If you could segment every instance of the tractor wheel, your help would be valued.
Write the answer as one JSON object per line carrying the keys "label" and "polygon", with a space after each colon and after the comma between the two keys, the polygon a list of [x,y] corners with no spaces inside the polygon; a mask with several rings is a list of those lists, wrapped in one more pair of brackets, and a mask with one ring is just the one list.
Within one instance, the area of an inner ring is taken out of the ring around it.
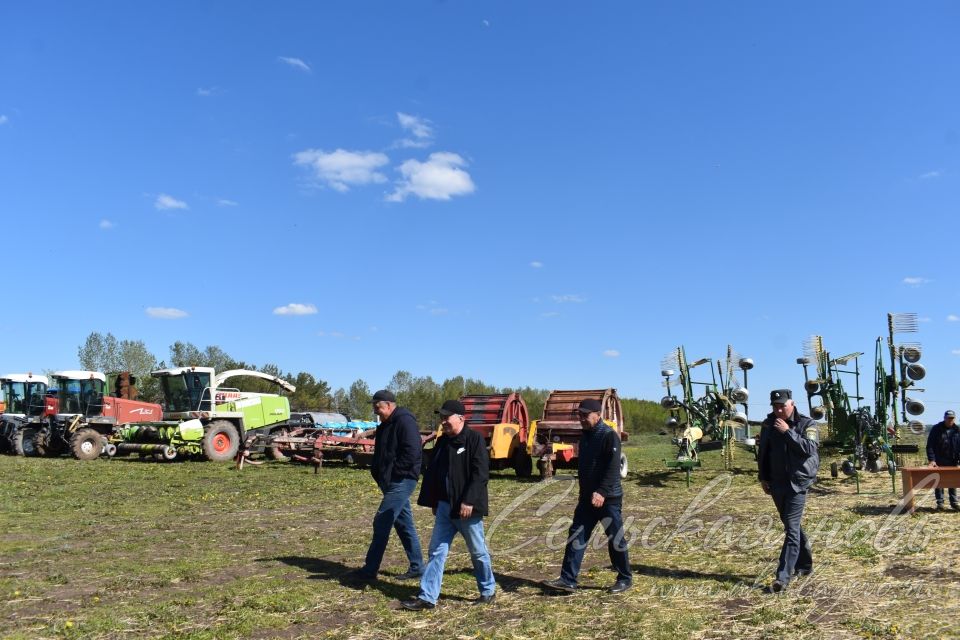
{"label": "tractor wheel", "polygon": [[554,475],[554,471],[553,466],[550,460],[538,460],[537,465],[539,472],[541,480],[546,480],[550,478]]}
{"label": "tractor wheel", "polygon": [[625,479],[627,477],[629,469],[629,465],[627,457],[625,453],[621,451],[620,458],[620,475],[621,479]]}
{"label": "tractor wheel", "polygon": [[79,460],[95,460],[100,457],[104,446],[104,441],[101,435],[93,429],[89,428],[81,428],[75,432],[71,439],[70,446],[71,452],[74,457]]}
{"label": "tractor wheel", "polygon": [[34,457],[38,455],[34,442],[40,430],[38,427],[26,427],[18,430],[14,437],[14,446],[18,456]]}
{"label": "tractor wheel", "polygon": [[525,447],[518,447],[515,451],[513,465],[517,477],[524,478],[528,478],[532,475],[533,463],[531,456],[527,452]]}
{"label": "tractor wheel", "polygon": [[[277,461],[289,461],[291,454],[279,446],[267,446],[265,453],[271,459]],[[290,431],[281,428],[270,432],[270,436],[280,436],[287,435]]]}
{"label": "tractor wheel", "polygon": [[208,425],[202,441],[203,453],[208,460],[221,462],[233,460],[239,448],[240,440],[239,433],[233,424],[225,420],[216,420]]}
{"label": "tractor wheel", "polygon": [[37,455],[47,457],[53,457],[61,455],[64,451],[62,441],[58,435],[54,434],[50,427],[40,429],[33,441]]}

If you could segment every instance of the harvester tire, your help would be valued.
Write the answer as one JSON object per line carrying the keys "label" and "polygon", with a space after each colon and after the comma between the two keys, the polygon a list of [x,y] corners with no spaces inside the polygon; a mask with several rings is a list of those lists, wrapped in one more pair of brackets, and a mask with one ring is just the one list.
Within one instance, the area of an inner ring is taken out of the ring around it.
{"label": "harvester tire", "polygon": [[513,465],[517,477],[524,478],[528,478],[532,475],[533,465],[532,457],[528,454],[525,447],[518,446],[515,450]]}
{"label": "harvester tire", "polygon": [[217,420],[212,422],[207,426],[202,443],[204,455],[208,460],[221,462],[226,461],[232,461],[236,455],[240,444],[240,438],[236,427],[227,420]]}
{"label": "harvester tire", "polygon": [[91,428],[81,428],[75,432],[71,439],[70,446],[71,453],[73,457],[79,460],[95,460],[100,457],[103,450],[104,441],[101,435],[95,430]]}
{"label": "harvester tire", "polygon": [[625,479],[627,477],[629,470],[629,463],[626,454],[621,450],[620,459],[620,471],[619,471],[621,479]]}
{"label": "harvester tire", "polygon": [[35,451],[37,456],[50,457],[55,456],[60,452],[53,446],[53,435],[49,427],[38,431],[33,441]]}
{"label": "harvester tire", "polygon": [[29,457],[34,457],[38,455],[35,445],[35,440],[39,432],[39,428],[35,427],[26,427],[17,431],[14,437],[14,444],[17,455]]}

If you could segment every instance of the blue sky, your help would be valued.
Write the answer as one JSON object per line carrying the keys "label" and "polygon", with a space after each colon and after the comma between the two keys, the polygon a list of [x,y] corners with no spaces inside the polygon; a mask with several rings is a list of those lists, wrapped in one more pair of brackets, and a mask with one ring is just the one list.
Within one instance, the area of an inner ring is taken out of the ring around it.
{"label": "blue sky", "polygon": [[0,197],[8,281],[1,368],[11,371],[75,368],[77,347],[91,330],[144,341],[162,359],[173,340],[219,345],[236,358],[316,375],[339,387],[361,377],[376,389],[400,368],[439,379],[462,373],[499,385],[575,388],[617,387],[623,396],[660,397],[660,359],[679,343],[693,357],[721,357],[728,343],[757,362],[750,385],[761,406],[770,388],[803,384],[796,359],[807,336],[819,332],[832,352],[866,351],[866,369],[889,310],[917,312],[925,354],[928,421],[949,405],[960,409],[960,299],[956,242],[960,167],[959,7],[955,3],[829,2],[409,2],[159,3],[37,1],[0,4]]}

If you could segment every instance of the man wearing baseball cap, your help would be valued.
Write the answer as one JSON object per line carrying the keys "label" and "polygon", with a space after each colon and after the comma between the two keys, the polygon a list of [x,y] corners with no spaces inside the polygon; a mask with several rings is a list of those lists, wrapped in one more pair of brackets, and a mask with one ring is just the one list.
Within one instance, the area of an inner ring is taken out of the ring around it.
{"label": "man wearing baseball cap", "polygon": [[582,433],[578,448],[578,466],[579,498],[570,527],[559,579],[544,581],[543,585],[552,592],[573,593],[577,588],[577,580],[585,550],[597,524],[602,524],[607,537],[610,561],[617,574],[616,582],[607,590],[611,593],[622,593],[632,587],[632,574],[629,563],[628,548],[621,513],[623,493],[620,477],[620,439],[617,433],[602,421],[602,403],[595,399],[586,399],[579,404],[578,413]]}
{"label": "man wearing baseball cap", "polygon": [[[960,433],[956,421],[956,413],[952,410],[947,410],[944,415],[944,419],[932,427],[928,435],[926,449],[930,467],[957,466],[960,462]],[[948,492],[951,509],[960,510],[957,498],[956,488],[949,488]],[[934,489],[937,510],[943,510],[943,490],[940,486]]]}
{"label": "man wearing baseball cap", "polygon": [[759,477],[764,492],[772,496],[785,530],[785,535],[775,578],[770,587],[771,592],[777,593],[785,589],[795,575],[809,575],[813,570],[812,548],[801,526],[807,491],[815,480],[819,468],[818,429],[816,422],[796,409],[790,389],[781,389],[770,392],[772,411],[762,423],[758,455]]}
{"label": "man wearing baseball cap", "polygon": [[422,444],[416,419],[410,411],[397,405],[395,396],[390,390],[379,390],[372,397],[373,411],[381,419],[375,435],[374,451],[370,469],[372,476],[383,494],[383,498],[373,519],[373,534],[363,567],[351,573],[349,579],[359,582],[368,582],[376,579],[387,545],[391,529],[396,529],[409,563],[408,571],[396,577],[403,580],[419,578],[423,570],[422,550],[413,519],[410,503],[410,497],[418,482],[421,466]]}
{"label": "man wearing baseball cap", "polygon": [[436,442],[433,455],[425,472],[417,505],[431,507],[436,518],[429,546],[428,561],[421,580],[419,597],[401,602],[401,606],[408,610],[419,611],[435,608],[440,595],[445,563],[453,539],[458,532],[463,536],[472,560],[474,574],[480,595],[472,604],[489,605],[495,601],[496,586],[490,555],[486,547],[482,517],[488,514],[488,478],[489,460],[487,447],[483,437],[477,432],[465,426],[465,406],[457,400],[446,400],[436,412],[442,418],[442,433]]}

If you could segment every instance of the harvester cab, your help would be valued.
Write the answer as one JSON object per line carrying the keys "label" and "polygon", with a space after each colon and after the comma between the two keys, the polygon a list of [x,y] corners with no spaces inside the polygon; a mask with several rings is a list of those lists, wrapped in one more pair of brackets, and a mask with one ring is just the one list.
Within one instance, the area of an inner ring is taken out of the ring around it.
{"label": "harvester cab", "polygon": [[180,455],[193,455],[216,461],[232,460],[236,456],[241,443],[247,434],[264,433],[273,425],[286,421],[290,418],[289,400],[283,395],[243,391],[224,385],[229,378],[250,377],[264,379],[291,393],[297,388],[282,378],[261,372],[248,370],[231,370],[218,374],[213,368],[196,366],[155,371],[150,374],[159,379],[164,398],[163,422],[127,426],[122,431],[117,451],[153,454],[160,459],[171,460]]}
{"label": "harvester cab", "polygon": [[48,378],[43,375],[25,374],[6,374],[0,378],[6,405],[5,411],[0,418],[0,450],[18,455],[33,455],[32,437],[24,438],[27,429],[39,426],[45,415],[49,413],[52,406],[47,398]]}

